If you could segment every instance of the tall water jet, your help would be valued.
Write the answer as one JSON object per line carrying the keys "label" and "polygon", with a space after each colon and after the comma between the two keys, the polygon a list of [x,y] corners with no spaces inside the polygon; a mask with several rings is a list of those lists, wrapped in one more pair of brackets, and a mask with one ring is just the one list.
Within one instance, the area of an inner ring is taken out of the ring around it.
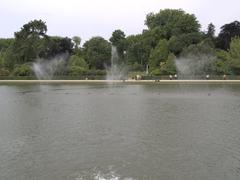
{"label": "tall water jet", "polygon": [[111,63],[110,67],[107,67],[107,75],[106,79],[109,80],[118,80],[125,79],[126,73],[126,69],[124,65],[125,64],[120,63],[119,60],[120,60],[117,50],[118,49],[114,46],[112,46],[111,51]]}
{"label": "tall water jet", "polygon": [[59,69],[63,69],[65,67],[66,61],[69,55],[67,54],[61,54],[63,55],[58,55],[51,59],[44,59],[40,58],[36,60],[37,61],[33,63],[32,68],[37,78],[37,79],[42,80],[48,80],[52,79],[54,75]]}

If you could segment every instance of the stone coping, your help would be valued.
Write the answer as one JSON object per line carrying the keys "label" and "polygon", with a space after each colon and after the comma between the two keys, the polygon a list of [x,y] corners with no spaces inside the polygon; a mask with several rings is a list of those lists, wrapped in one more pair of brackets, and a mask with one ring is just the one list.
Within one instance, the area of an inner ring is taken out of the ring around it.
{"label": "stone coping", "polygon": [[104,83],[109,84],[113,83],[132,84],[144,84],[148,83],[157,84],[240,84],[240,80],[0,80],[0,84],[76,84],[87,83],[91,84],[92,83]]}

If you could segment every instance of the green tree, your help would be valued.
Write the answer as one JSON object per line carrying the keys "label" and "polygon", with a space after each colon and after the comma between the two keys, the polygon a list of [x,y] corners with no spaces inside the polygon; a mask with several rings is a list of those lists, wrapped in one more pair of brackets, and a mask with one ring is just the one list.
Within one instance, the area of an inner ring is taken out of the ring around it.
{"label": "green tree", "polygon": [[45,39],[44,43],[44,47],[45,47],[43,51],[39,54],[39,57],[48,59],[49,58],[55,57],[57,55],[66,53],[71,54],[73,51],[73,46],[74,46],[70,38],[66,37],[65,38],[57,36],[49,36]]}
{"label": "green tree", "polygon": [[0,50],[0,68],[4,66],[4,64],[5,60],[2,52]]}
{"label": "green tree", "polygon": [[111,38],[109,39],[112,44],[112,45],[116,46],[120,45],[118,44],[121,43],[122,40],[125,40],[125,36],[124,32],[119,29],[117,30],[115,30],[112,34]]}
{"label": "green tree", "polygon": [[109,39],[113,46],[115,46],[117,49],[118,54],[121,60],[124,60],[124,53],[126,44],[126,40],[124,32],[118,29],[119,30],[115,30],[112,34],[111,38]]}
{"label": "green tree", "polygon": [[9,38],[5,39],[0,38],[0,67],[6,66],[6,64],[10,63],[6,61],[8,60],[9,62],[8,55],[11,52],[9,52],[12,48],[13,42],[14,44],[14,40],[13,38]]}
{"label": "green tree", "polygon": [[160,34],[161,38],[169,39],[173,36],[178,36],[182,34],[192,33],[197,32],[199,32],[200,28],[200,25],[195,16],[196,15],[186,13],[186,12],[180,9],[167,9],[163,10],[160,10],[160,12],[155,14],[153,13],[149,13],[146,18],[145,23],[148,27],[151,30],[158,29],[158,34]]}
{"label": "green tree", "polygon": [[69,60],[68,63],[69,74],[71,75],[78,76],[76,75],[81,75],[85,74],[88,70],[88,65],[84,59],[83,58],[76,55],[72,55]]}
{"label": "green tree", "polygon": [[231,41],[232,38],[240,36],[240,22],[236,21],[233,22],[228,24],[225,24],[225,25],[221,27],[221,30],[217,38],[217,47],[223,49],[223,50],[227,50],[229,48]]}
{"label": "green tree", "polygon": [[85,68],[83,69],[88,69],[88,64],[86,62],[83,58],[76,55],[72,55],[69,59],[68,64],[71,66],[79,66]]}
{"label": "green tree", "polygon": [[176,71],[175,59],[176,59],[175,55],[171,53],[170,55],[169,53],[166,63],[163,64],[160,68],[161,75],[163,75],[176,74],[177,70]]}
{"label": "green tree", "polygon": [[226,56],[230,65],[230,69],[231,68],[233,73],[236,74],[240,74],[240,38],[233,38],[230,44],[230,47]]}
{"label": "green tree", "polygon": [[203,39],[201,34],[197,32],[196,33],[192,33],[184,34],[177,36],[172,36],[169,41],[169,47],[170,51],[174,53],[175,55],[179,55],[182,51],[182,50],[190,45],[195,44],[197,44]]}
{"label": "green tree", "polygon": [[184,49],[180,56],[183,57],[187,57],[197,59],[201,59],[201,56],[205,55],[208,56],[215,56],[216,51],[215,50],[210,41],[209,42],[207,38],[206,40],[204,40],[197,44],[193,44]]}
{"label": "green tree", "polygon": [[94,37],[84,43],[83,48],[84,54],[84,58],[89,65],[91,69],[105,69],[106,64],[107,66],[110,65],[111,55],[111,44],[103,38],[101,37]]}
{"label": "green tree", "polygon": [[230,65],[230,57],[227,51],[222,50],[218,50],[216,53],[217,59],[215,63],[216,74],[232,74],[231,68]]}
{"label": "green tree", "polygon": [[74,36],[73,38],[72,36],[73,43],[74,41],[74,48],[76,51],[79,47],[81,43],[81,38],[78,36]]}
{"label": "green tree", "polygon": [[16,62],[14,63],[22,63],[32,61],[39,56],[42,51],[44,51],[44,42],[46,37],[47,27],[45,23],[41,20],[33,20],[35,21],[31,21],[23,26],[19,32],[15,32],[15,42],[14,42],[12,50],[15,57],[14,59]]}
{"label": "green tree", "polygon": [[5,39],[4,38],[0,38],[0,50],[1,52],[6,50],[7,49],[14,43],[14,39],[13,38],[9,38]]}
{"label": "green tree", "polygon": [[211,22],[208,26],[206,35],[207,35],[208,38],[213,39],[215,38],[215,27]]}
{"label": "green tree", "polygon": [[145,52],[142,40],[142,36],[140,35],[133,35],[128,37],[127,36],[126,43],[126,58],[127,64],[132,65],[136,63],[141,64],[141,65],[145,64],[144,61],[149,57],[144,57]]}
{"label": "green tree", "polygon": [[167,40],[163,39],[164,40],[160,40],[158,44],[155,48],[155,49],[152,50],[149,58],[149,65],[151,71],[153,69],[160,66],[160,63],[162,63],[166,61],[168,57],[169,53],[168,44]]}

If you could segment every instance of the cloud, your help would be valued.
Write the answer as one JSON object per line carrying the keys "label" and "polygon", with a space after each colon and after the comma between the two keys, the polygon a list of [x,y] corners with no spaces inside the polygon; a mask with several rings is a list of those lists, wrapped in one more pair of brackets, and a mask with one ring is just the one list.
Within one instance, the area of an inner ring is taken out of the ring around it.
{"label": "cloud", "polygon": [[75,35],[81,36],[84,41],[92,36],[100,35],[108,39],[111,35],[112,31],[119,28],[125,31],[126,35],[140,33],[145,28],[144,21],[147,13],[152,12],[157,12],[161,9],[169,8],[182,9],[189,13],[194,13],[203,26],[203,29],[206,29],[208,23],[213,22],[218,28],[224,24],[236,20],[240,15],[238,8],[240,3],[236,0],[228,0],[228,3],[224,3],[220,1],[214,0],[209,1],[205,0],[20,0],[8,0],[1,2],[0,17],[0,23],[5,25],[1,27],[0,37],[12,37],[14,31],[18,31],[22,25],[33,19],[41,19],[47,22],[48,29],[48,33],[52,35],[68,36],[71,37]]}

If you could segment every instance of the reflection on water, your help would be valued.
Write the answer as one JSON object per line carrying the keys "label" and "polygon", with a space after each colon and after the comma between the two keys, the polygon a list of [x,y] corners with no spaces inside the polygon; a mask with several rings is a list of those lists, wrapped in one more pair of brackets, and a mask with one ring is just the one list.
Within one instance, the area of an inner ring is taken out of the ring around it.
{"label": "reflection on water", "polygon": [[196,180],[208,179],[215,180],[232,180],[239,179],[240,173],[240,124],[239,120],[240,114],[240,85],[234,85],[145,85],[86,85],[30,86],[0,86],[0,179],[9,180],[65,180],[96,179],[149,179]]}

